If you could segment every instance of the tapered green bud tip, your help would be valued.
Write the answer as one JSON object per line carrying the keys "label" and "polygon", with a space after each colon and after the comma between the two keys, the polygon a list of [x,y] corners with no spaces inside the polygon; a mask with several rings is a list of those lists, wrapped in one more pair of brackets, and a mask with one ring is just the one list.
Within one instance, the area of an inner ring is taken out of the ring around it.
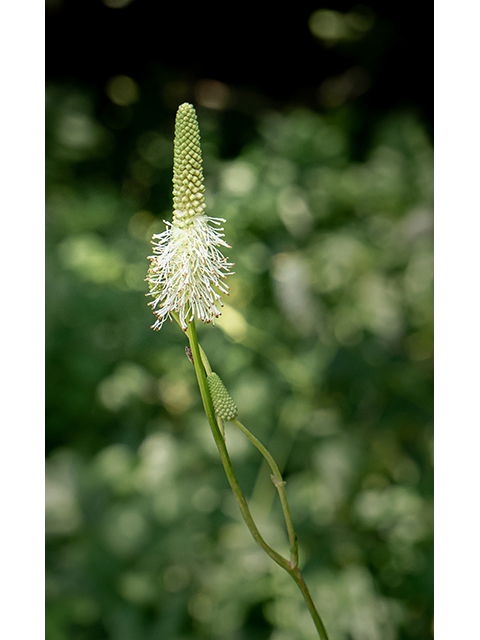
{"label": "tapered green bud tip", "polygon": [[237,416],[238,411],[235,403],[229,394],[221,379],[216,373],[212,372],[207,378],[207,382],[215,412],[222,420],[231,420]]}
{"label": "tapered green bud tip", "polygon": [[192,218],[203,214],[205,207],[201,148],[199,128],[195,108],[189,103],[183,103],[178,107],[175,125],[173,182],[173,197],[174,215],[173,224],[182,228],[191,224]]}
{"label": "tapered green bud tip", "polygon": [[177,110],[175,128],[176,126],[176,134],[178,134],[183,128],[192,129],[192,128],[198,131],[198,125],[196,111],[193,105],[189,103],[185,102],[179,106]]}
{"label": "tapered green bud tip", "polygon": [[193,105],[187,102],[183,102],[178,108],[178,111],[183,113],[190,112],[195,113],[195,109]]}

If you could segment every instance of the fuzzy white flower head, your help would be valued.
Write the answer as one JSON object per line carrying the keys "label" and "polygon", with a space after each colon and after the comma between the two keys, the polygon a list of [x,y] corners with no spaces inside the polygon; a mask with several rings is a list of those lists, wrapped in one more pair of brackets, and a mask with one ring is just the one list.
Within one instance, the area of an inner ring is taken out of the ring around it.
{"label": "fuzzy white flower head", "polygon": [[234,264],[229,263],[217,247],[222,246],[231,248],[223,239],[223,229],[220,225],[225,219],[207,217],[204,212],[205,206],[200,136],[195,109],[191,104],[185,103],[178,108],[175,125],[173,182],[173,199],[174,209],[172,222],[165,222],[167,228],[163,233],[155,234],[152,239],[154,255],[148,257],[151,261],[146,280],[150,288],[149,295],[154,298],[149,304],[157,318],[152,328],[158,331],[172,312],[177,312],[183,329],[196,317],[204,323],[213,322],[221,313],[221,294],[228,294],[229,288],[224,281],[227,275],[231,275],[230,267]]}

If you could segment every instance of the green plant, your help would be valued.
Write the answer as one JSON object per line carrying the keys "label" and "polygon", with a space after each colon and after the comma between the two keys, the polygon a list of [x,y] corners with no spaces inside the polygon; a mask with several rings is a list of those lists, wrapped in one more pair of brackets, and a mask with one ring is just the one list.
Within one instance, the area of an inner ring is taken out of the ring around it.
{"label": "green plant", "polygon": [[[173,179],[173,197],[174,207],[173,220],[165,231],[153,237],[154,250],[146,279],[150,288],[148,295],[154,299],[149,303],[157,319],[151,328],[159,330],[167,318],[173,318],[186,334],[190,345],[189,357],[193,362],[205,412],[229,482],[245,521],[254,539],[267,554],[292,577],[302,593],[321,639],[328,640],[328,635],[298,566],[298,540],[295,532],[282,475],[272,456],[261,442],[237,419],[237,408],[217,374],[212,371],[208,358],[198,342],[195,318],[205,323],[214,323],[221,313],[221,295],[229,293],[224,281],[232,265],[218,247],[230,247],[223,239],[223,228],[219,226],[225,219],[207,217],[204,212],[205,208],[200,136],[195,108],[186,102],[178,108],[175,130]],[[290,546],[290,560],[284,557],[267,544],[256,525],[238,481],[228,453],[223,422],[229,420],[256,446],[272,470],[271,478],[278,492],[284,515]]]}

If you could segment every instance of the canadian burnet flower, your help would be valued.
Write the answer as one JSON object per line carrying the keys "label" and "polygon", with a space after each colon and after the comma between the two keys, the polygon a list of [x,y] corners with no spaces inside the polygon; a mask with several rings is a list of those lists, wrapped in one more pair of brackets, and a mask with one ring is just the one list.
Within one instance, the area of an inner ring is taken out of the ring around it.
{"label": "canadian burnet flower", "polygon": [[226,276],[232,274],[229,268],[233,266],[219,249],[220,246],[231,248],[224,240],[223,229],[220,225],[226,221],[222,218],[213,218],[205,215],[205,205],[200,134],[195,109],[190,103],[184,103],[178,108],[175,125],[173,179],[173,218],[171,223],[166,221],[166,231],[153,235],[152,241],[154,254],[149,256],[150,264],[146,279],[150,288],[148,295],[154,298],[149,304],[157,318],[152,328],[158,331],[172,312],[177,312],[183,329],[187,331],[187,324],[196,317],[204,323],[214,322],[221,314],[222,294],[228,295],[229,289],[225,282]]}
{"label": "canadian burnet flower", "polygon": [[[224,282],[231,266],[218,247],[230,247],[223,239],[222,219],[205,216],[205,206],[200,136],[195,110],[192,105],[185,103],[178,108],[175,127],[173,181],[173,200],[174,208],[172,222],[165,222],[167,230],[152,237],[154,249],[146,279],[153,299],[149,303],[157,319],[151,328],[160,329],[167,318],[172,316],[179,322],[186,333],[189,343],[185,350],[187,356],[194,366],[203,404],[227,477],[244,519],[254,539],[267,554],[293,578],[303,595],[321,640],[328,640],[328,636],[298,566],[298,537],[295,531],[282,475],[272,456],[259,440],[237,419],[238,409],[219,376],[212,371],[208,358],[198,342],[194,319],[213,323],[221,313],[222,294],[228,294],[229,288]],[[277,552],[264,540],[253,518],[236,476],[228,453],[223,421],[229,421],[249,439],[264,457],[272,472],[271,478],[278,492],[285,520],[290,547],[290,560]]]}

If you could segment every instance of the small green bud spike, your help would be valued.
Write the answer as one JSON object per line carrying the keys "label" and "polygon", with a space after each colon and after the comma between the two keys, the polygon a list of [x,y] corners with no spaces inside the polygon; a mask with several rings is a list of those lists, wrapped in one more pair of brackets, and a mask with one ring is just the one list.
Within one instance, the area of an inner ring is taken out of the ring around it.
{"label": "small green bud spike", "polygon": [[178,109],[175,124],[173,181],[173,190],[174,222],[181,227],[188,226],[192,217],[202,214],[205,208],[201,145],[199,128],[195,108],[190,103],[183,103]]}
{"label": "small green bud spike", "polygon": [[217,374],[212,372],[211,374],[207,376],[207,381],[215,412],[222,420],[231,420],[237,416],[238,412],[237,408],[234,402],[220,378]]}

